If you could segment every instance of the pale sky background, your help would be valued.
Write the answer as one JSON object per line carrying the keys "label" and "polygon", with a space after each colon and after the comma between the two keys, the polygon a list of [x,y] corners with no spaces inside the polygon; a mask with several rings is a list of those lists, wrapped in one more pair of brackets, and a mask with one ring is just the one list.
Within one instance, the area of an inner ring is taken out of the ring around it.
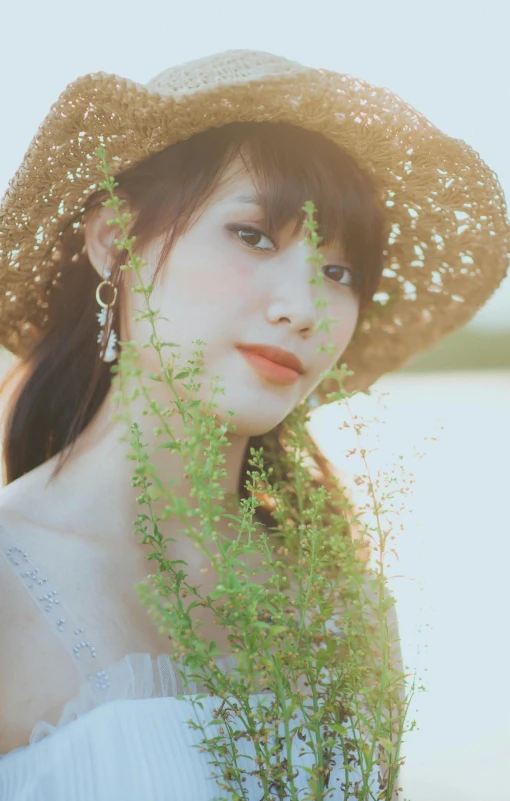
{"label": "pale sky background", "polygon": [[[467,141],[499,176],[506,196],[510,200],[510,60],[510,5],[502,0],[428,0],[419,4],[403,0],[260,0],[256,2],[193,0],[177,3],[159,0],[72,3],[68,0],[24,0],[4,5],[0,19],[2,34],[0,58],[2,108],[0,122],[0,195],[5,190],[40,122],[68,83],[87,72],[106,71],[144,83],[167,67],[222,50],[243,48],[270,51],[312,66],[345,72],[393,90],[450,135]],[[508,686],[508,602],[504,588],[508,583],[510,519],[507,505],[510,443],[510,372],[385,377],[377,385],[387,392],[387,425],[379,453],[372,456],[374,468],[388,464],[397,451],[417,477],[415,496],[399,544],[399,572],[410,578],[394,584],[405,662],[419,673],[427,692],[416,695],[412,707],[419,728],[407,737],[401,801],[510,801],[510,784],[506,768],[510,754],[510,700]],[[332,460],[353,477],[357,468],[342,457],[349,444],[334,432],[342,417],[331,407],[314,416],[315,433]],[[470,325],[510,328],[510,282],[508,278]],[[359,398],[359,409],[370,418],[375,400]],[[419,464],[414,457],[414,447],[429,453]],[[437,434],[439,440],[424,442],[423,437]]]}

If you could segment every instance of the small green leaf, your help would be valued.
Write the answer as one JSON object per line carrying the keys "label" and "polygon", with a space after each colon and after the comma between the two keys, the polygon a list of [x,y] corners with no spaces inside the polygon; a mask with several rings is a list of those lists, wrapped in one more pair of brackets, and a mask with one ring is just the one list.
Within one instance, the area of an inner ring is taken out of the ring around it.
{"label": "small green leaf", "polygon": [[345,726],[335,723],[330,723],[329,725],[333,731],[334,731],[338,734],[345,736],[347,735],[348,731]]}
{"label": "small green leaf", "polygon": [[387,738],[379,737],[379,741],[380,743],[387,752],[390,756],[391,755],[394,747],[392,742],[388,739]]}
{"label": "small green leaf", "polygon": [[179,450],[180,446],[180,442],[166,442],[160,444],[156,446],[155,450],[159,451],[164,449],[172,451]]}

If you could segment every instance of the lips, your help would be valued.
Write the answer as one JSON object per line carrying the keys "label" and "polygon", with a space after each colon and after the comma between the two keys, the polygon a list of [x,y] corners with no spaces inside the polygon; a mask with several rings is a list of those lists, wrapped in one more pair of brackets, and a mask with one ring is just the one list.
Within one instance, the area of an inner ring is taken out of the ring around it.
{"label": "lips", "polygon": [[292,369],[301,374],[304,372],[304,367],[302,362],[296,355],[289,351],[284,350],[278,347],[259,344],[244,344],[236,346],[241,350],[260,355],[275,363]]}

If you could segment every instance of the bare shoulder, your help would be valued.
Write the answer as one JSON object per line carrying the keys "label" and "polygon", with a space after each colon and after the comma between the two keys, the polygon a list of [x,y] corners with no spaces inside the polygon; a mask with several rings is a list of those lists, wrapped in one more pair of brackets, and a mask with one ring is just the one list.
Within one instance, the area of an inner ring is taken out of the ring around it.
{"label": "bare shoulder", "polygon": [[[17,747],[27,745],[34,725],[41,720],[56,724],[66,701],[78,693],[79,686],[79,676],[63,647],[52,633],[46,621],[25,588],[8,563],[6,555],[0,553],[0,753],[6,753]],[[3,508],[0,490],[0,526],[4,518],[9,520],[9,527],[12,533],[15,507]],[[18,534],[25,548],[29,547],[30,531],[24,530]]]}

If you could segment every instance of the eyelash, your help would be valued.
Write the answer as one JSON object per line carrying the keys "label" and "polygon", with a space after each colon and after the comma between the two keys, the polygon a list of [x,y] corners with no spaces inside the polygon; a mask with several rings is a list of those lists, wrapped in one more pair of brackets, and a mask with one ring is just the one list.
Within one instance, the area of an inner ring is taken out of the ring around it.
{"label": "eyelash", "polygon": [[[270,237],[260,230],[251,226],[243,225],[244,226],[236,225],[231,225],[226,227],[233,233],[238,234],[242,231],[246,231],[263,236],[272,241]],[[341,265],[324,265],[324,267],[334,267],[346,271],[351,275],[351,283],[348,285],[342,284],[338,281],[331,280],[339,286],[347,286],[354,287],[354,275],[350,269]],[[267,252],[268,249],[250,245],[245,242],[242,243],[251,249],[262,252]],[[237,237],[239,239],[243,238]]]}

